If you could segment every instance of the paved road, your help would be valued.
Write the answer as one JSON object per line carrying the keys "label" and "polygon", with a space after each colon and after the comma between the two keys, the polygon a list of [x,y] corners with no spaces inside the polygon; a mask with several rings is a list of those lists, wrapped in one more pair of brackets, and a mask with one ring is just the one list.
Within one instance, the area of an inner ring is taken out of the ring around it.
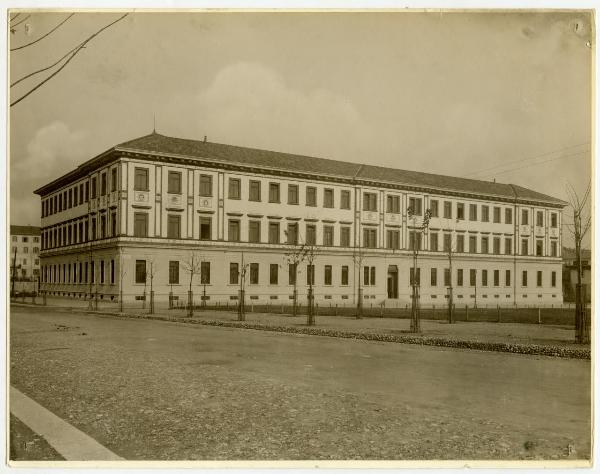
{"label": "paved road", "polygon": [[590,450],[590,362],[586,361],[359,341],[139,320],[131,320],[12,307],[11,314],[11,384],[120,455],[129,459],[536,459],[588,458]]}

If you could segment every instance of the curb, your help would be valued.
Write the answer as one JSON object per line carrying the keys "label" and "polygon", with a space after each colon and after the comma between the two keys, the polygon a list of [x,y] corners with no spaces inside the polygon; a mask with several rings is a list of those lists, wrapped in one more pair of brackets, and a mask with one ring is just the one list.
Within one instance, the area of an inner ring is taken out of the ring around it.
{"label": "curb", "polygon": [[[445,339],[437,337],[385,334],[342,331],[313,327],[296,327],[269,325],[248,322],[232,321],[197,320],[185,318],[173,318],[156,315],[94,311],[82,309],[81,313],[101,315],[123,318],[153,320],[210,326],[257,330],[293,334],[301,334],[362,340],[384,342],[401,343],[417,345],[443,347],[474,350],[555,357],[572,359],[591,360],[591,349],[575,349],[566,347],[531,344],[517,344]],[[37,307],[40,305],[17,303],[17,306]],[[73,309],[64,307],[51,307],[55,309]]]}

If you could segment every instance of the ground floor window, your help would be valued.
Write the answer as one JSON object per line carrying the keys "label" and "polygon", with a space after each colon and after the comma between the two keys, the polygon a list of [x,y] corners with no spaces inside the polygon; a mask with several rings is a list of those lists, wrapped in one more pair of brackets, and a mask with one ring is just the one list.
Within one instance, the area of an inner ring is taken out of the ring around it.
{"label": "ground floor window", "polygon": [[250,266],[250,284],[258,284],[259,282],[259,264],[257,263],[251,263]]}
{"label": "ground floor window", "polygon": [[277,285],[278,283],[278,268],[279,268],[278,264],[270,264],[270,276],[269,283],[272,285]]}
{"label": "ground floor window", "polygon": [[238,284],[239,282],[238,277],[239,279],[239,264],[234,262],[233,262],[231,263],[230,264],[230,272],[229,283],[232,284]]}
{"label": "ground floor window", "polygon": [[179,261],[169,261],[169,284],[179,284]]}
{"label": "ground floor window", "polygon": [[210,262],[201,262],[201,270],[200,274],[201,278],[201,284],[210,284],[211,275],[210,272]]}
{"label": "ground floor window", "polygon": [[[146,261],[144,260],[136,260],[135,275],[135,282],[138,284],[142,284],[146,282]],[[92,267],[92,273],[93,271],[93,265]]]}

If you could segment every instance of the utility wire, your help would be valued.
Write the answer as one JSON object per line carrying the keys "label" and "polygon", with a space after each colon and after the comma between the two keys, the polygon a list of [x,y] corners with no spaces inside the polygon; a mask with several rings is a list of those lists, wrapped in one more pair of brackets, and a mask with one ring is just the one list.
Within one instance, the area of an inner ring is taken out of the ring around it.
{"label": "utility wire", "polygon": [[13,21],[21,15],[21,12],[19,12],[14,15],[16,16],[14,16],[8,20],[10,21],[8,22],[12,22]]}
{"label": "utility wire", "polygon": [[[571,157],[584,154],[589,153],[589,149],[584,151],[580,152],[569,155],[558,157],[536,163],[531,163],[523,166],[502,171],[498,172],[493,175],[499,175],[507,173],[516,171],[521,169],[546,163]],[[490,176],[492,175],[487,175]]]}
{"label": "utility wire", "polygon": [[12,29],[17,26],[19,25],[28,19],[32,15],[27,15],[26,17],[21,20],[17,23],[13,25],[10,25],[11,30]]}
{"label": "utility wire", "polygon": [[589,145],[591,142],[586,142],[570,146],[545,153],[527,158],[509,161],[504,163],[500,165],[496,165],[492,167],[477,171],[466,174],[465,176],[470,176],[485,173],[485,172],[497,169],[513,163],[521,163],[525,161],[529,161],[553,154],[565,151],[574,148],[585,145]]}
{"label": "utility wire", "polygon": [[70,15],[55,27],[47,33],[38,39],[24,45],[15,48],[11,48],[10,51],[15,51],[23,49],[37,43],[47,37],[59,28],[75,14],[76,13],[71,13]]}
{"label": "utility wire", "polygon": [[17,104],[31,94],[36,90],[55,76],[63,69],[67,66],[70,61],[83,49],[87,43],[102,32],[118,22],[125,18],[130,13],[127,13],[120,17],[116,20],[105,26],[86,39],[84,42],[79,45],[67,60],[61,67],[22,96],[10,104],[11,107]]}

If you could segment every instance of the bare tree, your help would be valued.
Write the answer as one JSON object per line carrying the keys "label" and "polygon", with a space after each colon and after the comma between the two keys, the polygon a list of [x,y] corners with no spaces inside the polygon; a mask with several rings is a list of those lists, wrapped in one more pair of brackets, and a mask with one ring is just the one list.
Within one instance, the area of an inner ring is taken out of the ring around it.
{"label": "bare tree", "polygon": [[590,228],[591,224],[591,211],[588,210],[588,202],[591,191],[591,183],[589,183],[582,198],[579,197],[574,188],[570,184],[567,188],[569,202],[573,212],[573,222],[568,224],[567,227],[573,236],[575,245],[577,274],[576,295],[575,320],[576,334],[576,342],[582,344],[590,344],[590,322],[586,308],[586,297],[582,280],[582,273],[583,275],[581,254],[582,248],[582,242]]}
{"label": "bare tree", "polygon": [[[129,15],[129,13],[126,13],[117,19],[99,29],[68,51],[57,60],[49,65],[33,71],[21,77],[10,84],[11,89],[20,83],[41,73],[57,68],[41,81],[31,87],[19,97],[10,103],[10,107],[14,106],[30,95],[60,73],[73,59],[78,54],[97,36]],[[74,15],[74,12],[44,35],[32,41],[22,45],[10,49],[12,55],[21,50],[32,47],[46,38],[56,31]],[[24,23],[30,16],[29,14],[24,18],[18,18],[20,13],[17,14],[11,18],[9,24],[10,30],[13,35],[19,33],[21,24],[23,29],[27,33],[30,27],[28,23]]]}
{"label": "bare tree", "polygon": [[238,321],[245,321],[245,284],[246,276],[250,263],[245,263],[244,258],[244,252],[241,252],[241,261],[240,266],[238,272],[238,276],[240,287],[238,298]]}
{"label": "bare tree", "polygon": [[197,252],[191,251],[188,260],[184,261],[183,264],[184,271],[189,274],[188,305],[188,316],[191,317],[193,316],[194,307],[192,286],[193,284],[194,276],[200,274],[201,270],[201,256]]}
{"label": "bare tree", "polygon": [[318,252],[316,245],[312,244],[308,244],[304,246],[305,255],[304,259],[307,263],[308,287],[308,300],[307,325],[310,326],[315,325],[314,290],[313,288],[315,277],[315,269],[314,265]]}
{"label": "bare tree", "polygon": [[418,256],[425,231],[428,229],[431,216],[430,208],[426,210],[420,224],[417,223],[417,214],[415,209],[410,206],[407,210],[409,219],[412,221],[412,226],[414,230],[414,237],[412,241],[413,259],[413,268],[411,280],[412,291],[411,322],[410,331],[414,333],[421,333],[420,320],[420,276],[418,266]]}
{"label": "bare tree", "polygon": [[148,272],[147,273],[148,278],[149,276],[150,284],[150,297],[149,310],[149,314],[153,314],[154,312],[154,297],[153,284],[153,280],[156,274],[157,273],[155,264],[154,259],[150,259],[150,267]]}
{"label": "bare tree", "polygon": [[298,298],[297,283],[300,265],[306,259],[306,252],[305,245],[300,243],[299,242],[298,231],[295,236],[290,236],[287,230],[283,232],[286,236],[287,241],[289,245],[289,250],[284,253],[284,258],[289,267],[291,266],[293,278],[293,308],[292,312],[293,316],[297,316],[298,308]]}
{"label": "bare tree", "polygon": [[363,315],[363,299],[362,278],[362,274],[361,274],[365,257],[363,250],[361,245],[355,246],[354,247],[352,258],[353,260],[353,264],[356,269],[357,279],[358,284],[357,288],[356,311],[355,319],[361,319]]}
{"label": "bare tree", "polygon": [[119,300],[120,312],[122,313],[124,308],[123,293],[123,284],[126,273],[127,273],[124,268],[123,259],[123,249],[119,247]]}

